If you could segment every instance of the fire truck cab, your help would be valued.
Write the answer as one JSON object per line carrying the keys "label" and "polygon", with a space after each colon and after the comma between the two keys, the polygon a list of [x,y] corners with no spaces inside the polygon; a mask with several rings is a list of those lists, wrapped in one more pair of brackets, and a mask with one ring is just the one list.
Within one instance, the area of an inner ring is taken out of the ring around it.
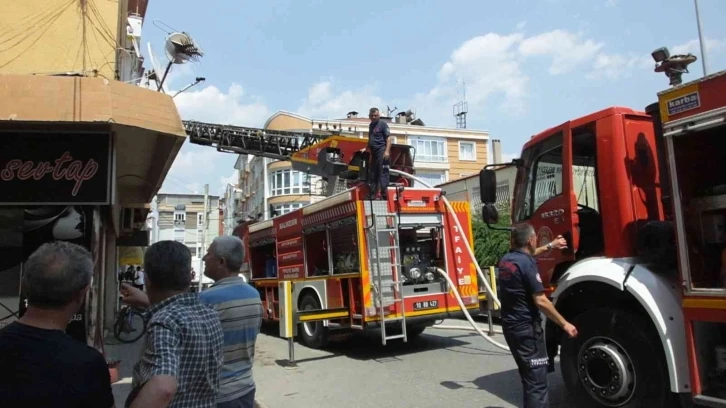
{"label": "fire truck cab", "polygon": [[[619,407],[669,407],[686,400],[717,407],[726,407],[726,172],[722,167],[726,161],[726,70],[683,85],[679,76],[696,57],[666,55],[660,67],[667,64],[678,69],[655,68],[666,72],[675,86],[658,94],[659,101],[642,112],[615,106],[562,124],[535,135],[524,145],[520,159],[514,161],[517,171],[512,208],[513,223],[532,223],[541,245],[562,234],[568,242],[568,250],[548,252],[537,259],[544,284],[559,311],[579,329],[578,338],[570,339],[550,321],[545,322],[550,359],[560,353],[560,368],[566,384],[582,406]],[[485,221],[492,223],[497,220],[492,198],[497,184],[493,171],[484,169],[480,178]]]}

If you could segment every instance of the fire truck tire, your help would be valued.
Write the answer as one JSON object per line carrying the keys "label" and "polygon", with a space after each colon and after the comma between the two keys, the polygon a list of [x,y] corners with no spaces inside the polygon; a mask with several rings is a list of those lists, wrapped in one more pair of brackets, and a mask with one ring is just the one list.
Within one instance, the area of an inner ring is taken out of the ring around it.
{"label": "fire truck tire", "polygon": [[[299,323],[298,330],[300,342],[309,348],[318,349],[324,348],[328,343],[328,328],[324,326],[322,321],[316,321],[318,322]],[[312,310],[321,310],[321,305],[316,295],[312,293],[307,293],[303,295],[300,303],[299,310],[303,311]]]}
{"label": "fire truck tire", "polygon": [[568,389],[578,402],[576,406],[599,407],[620,407],[625,408],[676,407],[676,397],[670,392],[668,371],[658,336],[647,328],[651,325],[648,321],[632,312],[608,308],[599,308],[582,312],[572,322],[578,330],[578,336],[573,339],[564,334],[561,345],[561,368],[564,381]]}
{"label": "fire truck tire", "polygon": [[425,329],[430,326],[424,325],[410,325],[406,327],[407,337],[410,338],[415,338],[420,336],[425,330]]}

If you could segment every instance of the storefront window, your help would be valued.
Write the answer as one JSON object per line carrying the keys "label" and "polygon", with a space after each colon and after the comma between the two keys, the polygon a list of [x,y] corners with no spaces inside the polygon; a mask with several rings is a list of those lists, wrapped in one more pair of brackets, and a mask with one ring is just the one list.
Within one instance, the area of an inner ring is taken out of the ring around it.
{"label": "storefront window", "polygon": [[[24,297],[19,291],[22,274],[22,263],[42,244],[57,240],[68,241],[85,247],[92,251],[93,217],[93,207],[79,206],[58,206],[14,207],[0,207],[0,327],[7,325],[23,315],[27,306]],[[70,322],[67,331],[71,336],[82,341],[86,341],[86,325],[91,316],[86,316],[86,308],[83,306],[78,316]]]}

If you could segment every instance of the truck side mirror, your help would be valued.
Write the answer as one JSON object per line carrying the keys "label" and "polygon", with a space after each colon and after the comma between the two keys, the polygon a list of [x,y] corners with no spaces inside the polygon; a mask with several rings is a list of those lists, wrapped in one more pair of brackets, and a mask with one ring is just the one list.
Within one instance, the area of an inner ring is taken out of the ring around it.
{"label": "truck side mirror", "polygon": [[496,201],[496,174],[493,170],[485,169],[480,172],[479,176],[480,192],[480,196],[482,205],[490,204],[494,204]]}

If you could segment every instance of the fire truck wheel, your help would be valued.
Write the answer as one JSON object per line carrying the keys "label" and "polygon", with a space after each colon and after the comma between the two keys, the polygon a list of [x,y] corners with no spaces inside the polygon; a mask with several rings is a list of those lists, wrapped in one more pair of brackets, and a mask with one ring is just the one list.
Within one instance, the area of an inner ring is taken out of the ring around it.
{"label": "fire truck wheel", "polygon": [[[328,328],[324,326],[322,321],[316,322],[299,323],[298,330],[301,343],[308,347],[315,349],[324,348],[328,342]],[[304,311],[321,309],[321,305],[316,295],[310,293],[306,293],[301,300],[299,310]]]}
{"label": "fire truck wheel", "polygon": [[425,330],[428,326],[424,325],[411,325],[406,328],[407,333],[407,337],[412,338],[420,336]]}
{"label": "fire truck wheel", "polygon": [[649,329],[651,323],[631,312],[606,308],[587,310],[576,317],[573,322],[579,333],[574,340],[563,334],[561,347],[561,368],[564,381],[569,391],[577,400],[577,406],[638,408],[643,407],[672,407],[675,402],[674,396],[670,391],[667,367],[658,336]]}

